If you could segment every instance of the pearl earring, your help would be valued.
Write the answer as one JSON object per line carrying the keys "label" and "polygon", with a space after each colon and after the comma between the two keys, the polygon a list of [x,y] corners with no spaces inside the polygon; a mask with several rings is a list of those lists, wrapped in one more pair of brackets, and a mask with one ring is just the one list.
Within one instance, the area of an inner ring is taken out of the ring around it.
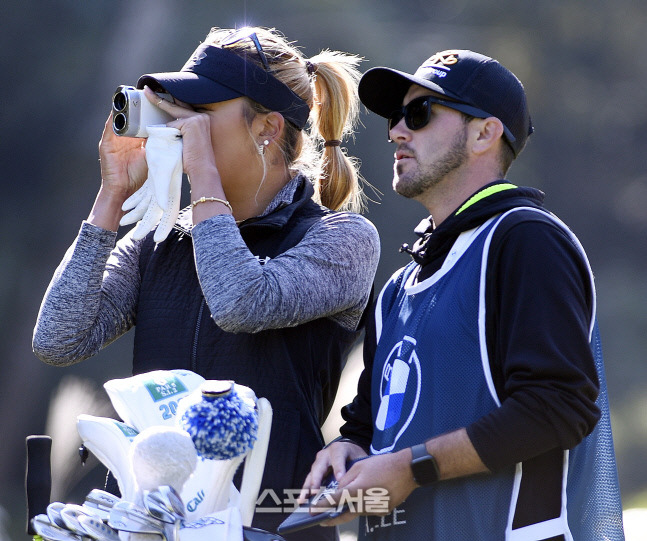
{"label": "pearl earring", "polygon": [[258,150],[259,154],[263,155],[265,152],[266,146],[269,145],[269,140],[265,139],[261,145],[259,145]]}

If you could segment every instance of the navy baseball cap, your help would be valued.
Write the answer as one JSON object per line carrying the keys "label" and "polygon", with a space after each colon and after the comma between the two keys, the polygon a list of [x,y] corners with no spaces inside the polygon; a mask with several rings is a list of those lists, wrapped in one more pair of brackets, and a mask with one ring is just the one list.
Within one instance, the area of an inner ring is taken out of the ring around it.
{"label": "navy baseball cap", "polygon": [[444,105],[478,118],[497,117],[504,126],[504,139],[508,142],[516,156],[521,152],[529,136],[534,131],[523,86],[517,77],[497,61],[484,55],[467,50],[446,50],[435,54],[426,60],[413,75],[395,69],[380,67],[370,69],[362,77],[359,84],[359,97],[366,107],[381,116],[388,118],[392,112],[401,107],[404,97],[412,84],[420,85],[446,97],[448,101]]}
{"label": "navy baseball cap", "polygon": [[137,88],[142,89],[145,85],[156,91],[166,91],[175,98],[191,105],[221,102],[240,97],[246,96],[273,111],[279,112],[299,129],[303,129],[307,122],[310,110],[306,102],[284,84],[263,68],[228,49],[202,43],[179,72],[157,73],[141,75],[137,83]]}

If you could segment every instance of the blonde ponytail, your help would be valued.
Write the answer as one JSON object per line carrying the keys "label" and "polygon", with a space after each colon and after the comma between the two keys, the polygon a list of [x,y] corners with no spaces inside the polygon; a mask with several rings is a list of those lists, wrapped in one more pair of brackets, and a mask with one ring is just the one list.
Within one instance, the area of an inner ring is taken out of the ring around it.
{"label": "blonde ponytail", "polygon": [[361,58],[338,52],[324,51],[307,61],[314,67],[314,102],[311,114],[312,126],[318,133],[323,145],[320,172],[315,184],[316,191],[322,204],[332,209],[344,209],[359,211],[363,207],[362,194],[359,184],[358,161],[346,155],[340,144],[345,136],[353,135],[359,117],[359,101],[357,93],[357,86],[360,74],[357,68]]}

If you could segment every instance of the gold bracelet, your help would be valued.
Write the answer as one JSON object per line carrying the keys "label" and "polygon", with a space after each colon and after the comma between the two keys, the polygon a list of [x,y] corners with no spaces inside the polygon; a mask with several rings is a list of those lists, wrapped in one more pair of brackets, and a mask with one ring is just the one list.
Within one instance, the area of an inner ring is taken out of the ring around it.
{"label": "gold bracelet", "polygon": [[192,202],[191,205],[192,208],[201,203],[208,202],[218,202],[227,206],[233,215],[233,209],[230,203],[226,200],[220,198],[214,197],[204,197],[204,196]]}

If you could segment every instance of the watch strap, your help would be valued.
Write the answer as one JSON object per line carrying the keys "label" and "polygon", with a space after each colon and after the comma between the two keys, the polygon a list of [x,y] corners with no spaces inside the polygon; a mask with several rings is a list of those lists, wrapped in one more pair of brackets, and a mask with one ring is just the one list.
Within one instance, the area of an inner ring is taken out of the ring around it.
{"label": "watch strap", "polygon": [[438,465],[434,456],[428,453],[425,442],[411,447],[412,455],[411,467],[414,479],[418,485],[423,486],[431,484],[438,481],[440,477]]}

